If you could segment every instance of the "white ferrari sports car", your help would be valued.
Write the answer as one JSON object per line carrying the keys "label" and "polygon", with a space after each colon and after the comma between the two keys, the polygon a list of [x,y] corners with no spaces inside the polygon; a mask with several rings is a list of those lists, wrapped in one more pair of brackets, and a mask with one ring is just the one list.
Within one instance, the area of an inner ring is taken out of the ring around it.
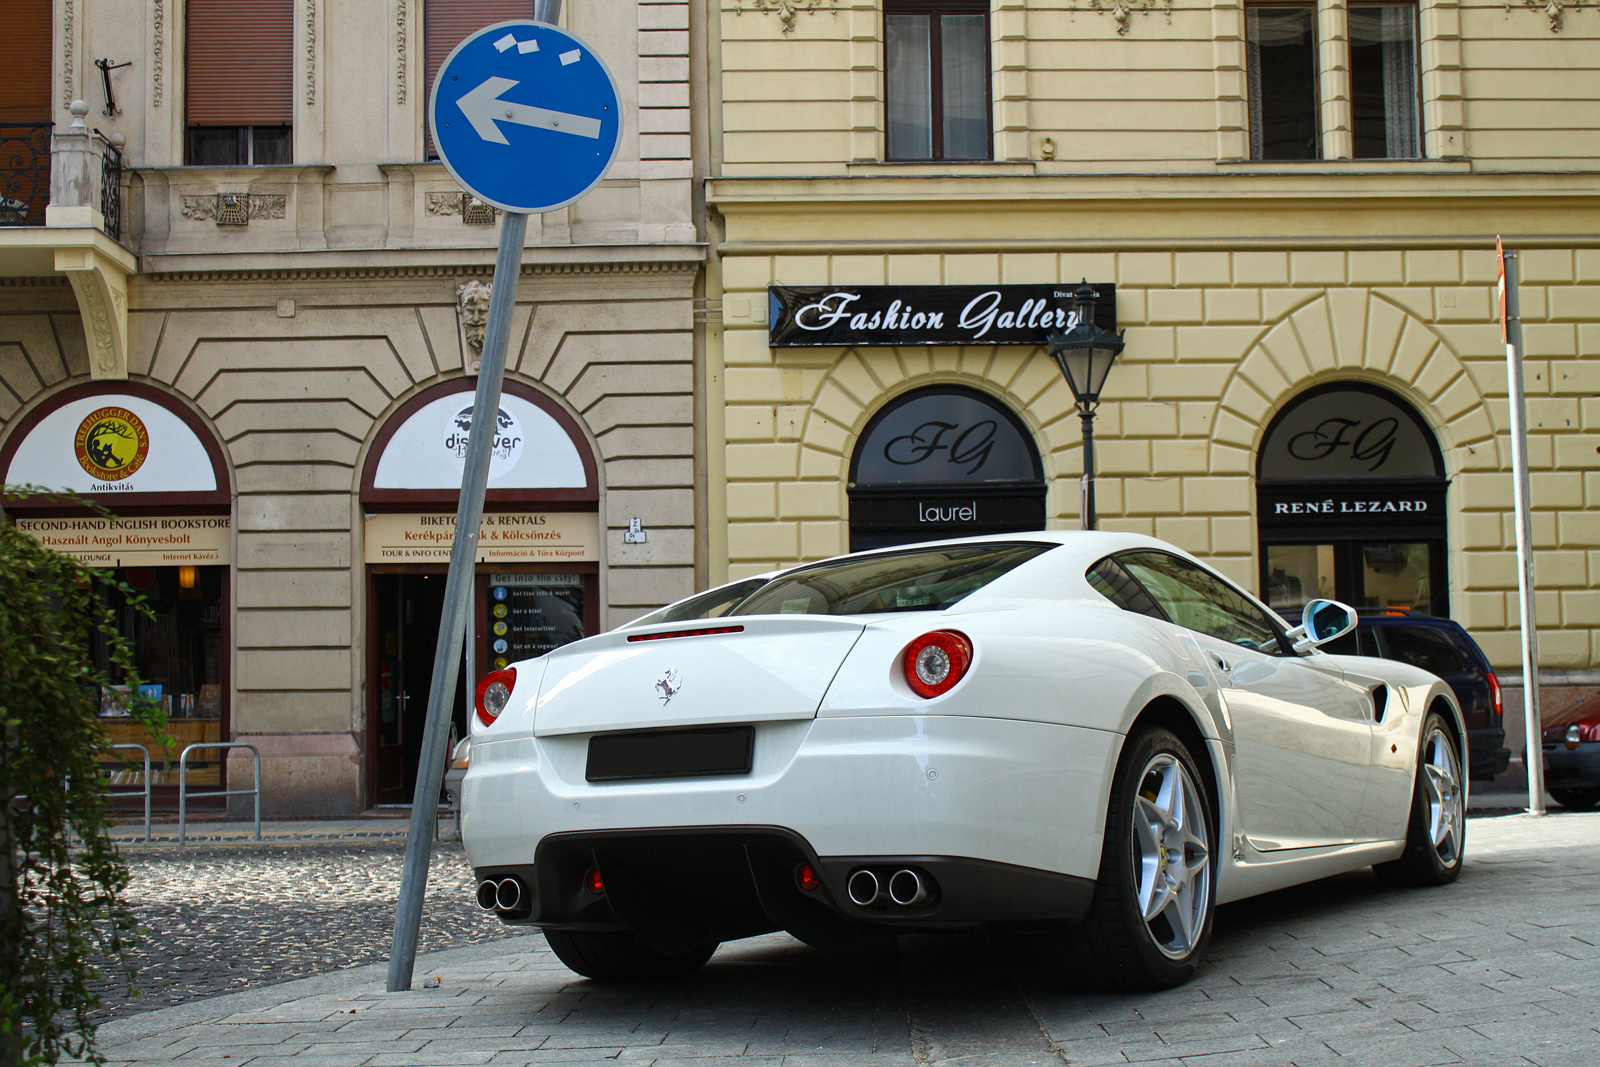
{"label": "white ferrari sports car", "polygon": [[1201,963],[1216,905],[1369,865],[1390,884],[1446,884],[1462,869],[1465,823],[1464,724],[1451,689],[1437,677],[1395,661],[1320,653],[1317,646],[1350,630],[1356,612],[1332,600],[1313,601],[1293,626],[1192,556],[1150,537],[1098,532],[1040,532],[897,547],[836,558],[721,587],[482,678],[462,802],[462,832],[482,907],[507,923],[539,925],[562,962],[590,978],[639,979],[681,975],[705,963],[720,942],[781,929],[812,945],[845,944],[906,932],[994,925],[1025,931],[1063,979],[1107,989],[1155,989],[1185,981]]}

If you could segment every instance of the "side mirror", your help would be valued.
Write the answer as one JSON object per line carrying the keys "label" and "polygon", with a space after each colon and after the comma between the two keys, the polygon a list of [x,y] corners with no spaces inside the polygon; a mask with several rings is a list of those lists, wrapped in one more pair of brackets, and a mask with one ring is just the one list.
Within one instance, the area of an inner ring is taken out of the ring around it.
{"label": "side mirror", "polygon": [[1288,632],[1287,637],[1296,653],[1303,653],[1349,633],[1357,625],[1357,613],[1354,609],[1340,602],[1326,599],[1315,599],[1306,605],[1302,614],[1301,624]]}

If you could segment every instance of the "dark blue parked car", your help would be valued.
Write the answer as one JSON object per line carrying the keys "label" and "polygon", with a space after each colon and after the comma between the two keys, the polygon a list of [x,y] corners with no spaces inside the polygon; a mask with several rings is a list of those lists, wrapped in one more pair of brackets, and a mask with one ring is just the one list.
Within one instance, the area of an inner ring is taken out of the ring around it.
{"label": "dark blue parked car", "polygon": [[1362,608],[1357,629],[1337,641],[1323,646],[1324,651],[1345,654],[1358,654],[1398,660],[1436,674],[1453,687],[1468,728],[1469,774],[1473,780],[1488,781],[1507,770],[1510,754],[1505,745],[1500,684],[1484,654],[1467,632],[1456,622],[1409,609],[1393,608]]}

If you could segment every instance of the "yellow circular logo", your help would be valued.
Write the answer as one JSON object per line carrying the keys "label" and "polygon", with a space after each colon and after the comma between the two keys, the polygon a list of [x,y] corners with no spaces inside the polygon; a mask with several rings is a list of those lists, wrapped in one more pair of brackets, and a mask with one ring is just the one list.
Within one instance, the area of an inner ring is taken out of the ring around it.
{"label": "yellow circular logo", "polygon": [[75,454],[82,468],[95,478],[104,481],[119,481],[132,475],[141,467],[148,455],[149,437],[144,423],[132,412],[119,407],[105,407],[90,413],[80,424],[75,437]]}

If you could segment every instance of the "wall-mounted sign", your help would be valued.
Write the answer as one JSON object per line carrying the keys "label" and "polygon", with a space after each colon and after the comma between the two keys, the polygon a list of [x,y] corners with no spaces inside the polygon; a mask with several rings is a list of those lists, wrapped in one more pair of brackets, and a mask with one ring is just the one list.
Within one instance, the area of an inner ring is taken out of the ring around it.
{"label": "wall-mounted sign", "polygon": [[1320,488],[1303,485],[1294,488],[1262,486],[1258,491],[1258,524],[1263,529],[1308,529],[1328,530],[1353,527],[1436,527],[1442,531],[1445,524],[1446,485],[1441,481],[1399,483],[1383,480],[1374,480],[1362,486],[1339,485]]}
{"label": "wall-mounted sign", "polygon": [[5,484],[30,484],[84,494],[213,493],[219,488],[212,458],[195,429],[174,411],[143,396],[126,393],[101,393],[63,402],[28,429],[12,455],[4,473]]}
{"label": "wall-mounted sign", "polygon": [[585,636],[584,575],[557,574],[492,574],[489,579],[490,609],[490,648],[497,670],[509,663],[542,655],[555,648]]}
{"label": "wall-mounted sign", "polygon": [[233,561],[230,518],[225,516],[180,516],[109,519],[101,517],[18,518],[17,527],[47,547],[93,567],[135,567],[193,565],[227,565]]}
{"label": "wall-mounted sign", "polygon": [[[472,392],[459,392],[435,399],[407,416],[384,445],[373,479],[374,490],[460,490],[468,436],[474,417]],[[510,391],[503,394],[495,423],[488,484],[489,490],[522,489],[581,488],[588,485],[583,460],[568,433],[548,412]]]}
{"label": "wall-mounted sign", "polygon": [[[1072,329],[1077,322],[1072,300],[1074,284],[951,286],[769,286],[769,344],[773,347],[817,346],[968,345],[1045,345],[1050,332]],[[1096,283],[1095,323],[1107,329],[1116,329],[1115,286]]]}
{"label": "wall-mounted sign", "polygon": [[[571,512],[505,513],[496,512],[483,515],[476,556],[478,563],[511,562],[597,562],[599,541],[598,517],[595,513]],[[451,553],[456,515],[449,513],[381,513],[366,517],[364,558],[366,563],[448,562]]]}
{"label": "wall-mounted sign", "polygon": [[1383,390],[1361,384],[1340,384],[1310,391],[1293,401],[1274,421],[1261,446],[1258,469],[1259,478],[1264,481],[1411,478],[1443,477],[1442,463],[1431,431],[1407,405]]}

